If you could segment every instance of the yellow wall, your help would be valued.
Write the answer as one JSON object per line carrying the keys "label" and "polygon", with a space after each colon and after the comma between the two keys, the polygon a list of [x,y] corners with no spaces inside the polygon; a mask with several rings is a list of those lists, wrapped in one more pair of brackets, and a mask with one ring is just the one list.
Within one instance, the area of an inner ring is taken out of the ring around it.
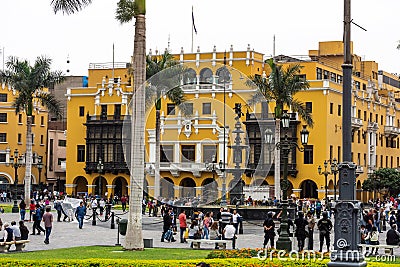
{"label": "yellow wall", "polygon": [[[7,122],[0,122],[0,133],[6,133],[6,142],[0,142],[0,154],[7,154],[6,160],[9,160],[9,156],[13,154],[15,149],[18,149],[20,155],[24,154],[26,150],[26,118],[25,113],[15,114],[15,110],[12,106],[15,96],[12,90],[9,90],[7,86],[0,86],[0,94],[7,94],[7,102],[0,102],[0,113],[7,113]],[[39,103],[35,108],[33,114],[35,117],[35,122],[32,126],[32,132],[34,136],[32,152],[37,154],[38,156],[42,156],[42,162],[45,164],[47,155],[46,153],[47,133],[48,113]],[[0,162],[0,175],[13,185],[14,181],[14,169],[10,166],[6,166],[5,162]],[[39,184],[39,173],[34,163],[32,170],[33,184]],[[23,166],[18,169],[18,183],[22,185],[25,174],[25,167]],[[45,172],[46,166],[44,166],[41,172],[41,182],[45,183]],[[18,134],[21,134],[21,142],[18,142]],[[19,117],[21,115],[21,123],[19,123]]]}
{"label": "yellow wall", "polygon": [[[312,113],[314,121],[314,128],[310,129],[309,145],[313,145],[313,164],[304,164],[304,153],[296,152],[298,175],[294,177],[289,177],[294,189],[300,189],[303,181],[310,180],[316,182],[319,198],[324,198],[325,177],[318,174],[318,165],[323,166],[323,162],[332,158],[341,160],[342,144],[342,85],[338,80],[332,81],[330,75],[327,80],[317,77],[317,68],[334,73],[336,78],[342,76],[343,42],[320,42],[317,50],[310,50],[309,54],[313,60],[293,62],[303,65],[301,73],[305,74],[310,84],[310,89],[296,94],[295,98],[305,102],[312,102]],[[399,128],[400,112],[399,104],[391,103],[387,96],[389,92],[398,93],[399,88],[378,83],[378,63],[371,61],[361,62],[361,57],[354,55],[354,82],[352,103],[356,107],[353,117],[363,124],[355,131],[353,147],[353,161],[358,164],[363,171],[356,180],[361,182],[366,178],[371,167],[364,159],[364,154],[370,153],[368,143],[364,143],[371,112],[373,122],[378,113],[378,137],[384,138],[390,134],[385,128],[387,124],[386,112],[395,117],[393,126]],[[232,133],[234,120],[233,108],[235,103],[242,103],[242,112],[260,113],[260,106],[246,108],[244,105],[255,91],[239,91],[245,88],[242,84],[245,76],[261,75],[265,71],[268,75],[269,69],[262,61],[263,54],[249,50],[245,51],[233,51],[233,59],[230,52],[176,54],[175,58],[194,70],[198,75],[204,67],[210,68],[215,76],[217,69],[223,65],[225,55],[227,67],[231,71],[234,81],[232,95],[226,94],[226,124],[231,126],[228,140],[233,141]],[[195,127],[191,127],[192,131],[188,138],[184,133],[182,124],[185,118],[181,118],[180,133],[177,126],[179,114],[177,110],[175,115],[166,116],[166,112],[168,100],[163,100],[161,112],[164,117],[161,144],[171,144],[177,140],[181,144],[198,144],[201,139],[216,143],[219,131],[213,132],[213,128],[221,130],[223,123],[223,91],[196,91],[196,85],[191,85],[191,89],[187,91],[186,97],[189,101],[194,100],[194,111],[198,111],[198,121],[192,117],[190,121],[194,124],[198,123],[199,131],[195,133]],[[79,106],[85,106],[85,115],[88,111],[90,115],[99,114],[99,107],[95,103],[96,95],[102,94],[98,91],[101,86],[102,77],[111,77],[112,69],[91,69],[89,73],[90,88],[73,89],[70,93],[71,97],[68,106],[67,192],[72,193],[76,177],[81,176],[86,178],[89,185],[93,184],[95,174],[87,175],[84,171],[85,163],[76,163],[76,144],[85,144],[85,117],[78,117]],[[169,171],[161,171],[161,177],[168,178],[174,182],[174,195],[179,197],[179,185],[184,178],[190,178],[194,180],[197,187],[201,186],[206,178],[211,178],[212,173],[205,171],[203,159],[198,157],[202,153],[198,153],[195,160],[196,168],[202,168],[199,173],[190,170],[182,171],[175,176]],[[377,169],[381,166],[381,155],[383,159],[382,167],[386,167],[386,157],[393,160],[393,167],[398,167],[399,153],[399,137],[395,136],[396,148],[387,148],[385,142],[381,145],[379,140],[375,151],[378,156]],[[155,127],[155,112],[153,107],[146,113],[146,162],[153,163],[149,158],[155,141],[151,134]],[[108,103],[113,107],[113,103],[122,101],[115,94],[110,98],[105,90],[105,96],[101,96],[99,104]],[[206,101],[211,102],[212,115],[203,115],[201,104]],[[146,175],[150,190],[150,196],[153,192],[154,176]],[[120,69],[118,75],[128,80],[127,71]],[[107,183],[112,184],[115,176],[106,174]],[[265,177],[268,184],[273,185],[273,177]],[[248,185],[252,180],[243,175],[244,180]],[[215,109],[216,125],[211,123]],[[231,162],[230,149],[227,149],[228,162]],[[394,76],[383,71],[383,74],[399,80]],[[298,128],[297,136],[299,137],[301,128],[302,121]],[[218,188],[221,188],[221,179],[217,179]],[[227,180],[227,186],[232,178],[229,174]],[[173,161],[179,163],[180,159],[174,157]],[[274,103],[270,103],[270,110],[273,110]],[[332,180],[334,175],[329,175],[328,180]],[[223,156],[218,153],[217,161]],[[330,153],[330,146],[332,146],[332,157]],[[128,92],[131,88],[123,88]],[[340,116],[338,112],[339,106],[341,110]],[[113,114],[110,107],[108,113]],[[124,176],[128,182],[130,177]],[[201,189],[196,189],[198,195]],[[368,115],[364,119],[364,112]],[[201,127],[209,125],[207,129]],[[360,143],[357,141],[360,134]],[[360,153],[360,162],[357,161]],[[331,115],[331,102],[333,110]],[[383,123],[380,122],[383,115]]]}

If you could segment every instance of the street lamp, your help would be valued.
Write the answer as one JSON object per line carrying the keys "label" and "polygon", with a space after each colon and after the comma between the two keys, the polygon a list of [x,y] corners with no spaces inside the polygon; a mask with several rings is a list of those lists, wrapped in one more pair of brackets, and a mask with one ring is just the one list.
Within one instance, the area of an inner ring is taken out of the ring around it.
{"label": "street lamp", "polygon": [[36,166],[38,169],[39,177],[39,181],[40,189],[42,189],[41,186],[42,188],[41,184],[42,186],[41,181],[41,172],[43,168],[42,156],[38,156],[37,158],[37,162]]}
{"label": "street lamp", "polygon": [[329,205],[328,190],[328,181],[327,176],[331,174],[328,170],[328,162],[326,159],[324,162],[324,169],[323,173],[322,170],[321,166],[318,166],[318,174],[320,175],[324,175],[325,177],[325,201],[326,209],[330,210],[329,209]]}
{"label": "street lamp", "polygon": [[103,172],[104,165],[102,161],[102,158],[99,158],[97,166],[98,173],[100,174],[99,179],[99,190],[98,190],[100,198],[102,196],[101,192],[102,190],[102,186],[101,182],[102,178],[101,175]]}
{"label": "street lamp", "polygon": [[276,243],[276,248],[282,250],[291,251],[292,247],[292,243],[289,237],[288,228],[288,208],[287,191],[289,187],[288,177],[288,156],[292,148],[295,148],[302,152],[304,151],[304,147],[308,142],[309,131],[306,129],[306,125],[304,125],[302,130],[300,131],[302,147],[301,147],[295,142],[289,140],[287,133],[289,128],[290,118],[288,113],[285,110],[281,118],[282,125],[285,134],[284,139],[278,142],[273,146],[273,135],[271,130],[267,129],[265,132],[265,140],[271,150],[275,147],[283,152],[283,161],[284,165],[283,174],[283,181],[281,182],[282,194],[282,214],[280,228],[280,234],[278,239]]}
{"label": "street lamp", "polygon": [[15,172],[14,175],[14,179],[15,193],[13,194],[14,204],[12,208],[12,213],[18,213],[19,211],[18,204],[17,204],[18,184],[18,168],[22,166],[23,164],[23,159],[22,155],[19,155],[18,149],[14,149],[14,154],[10,156],[9,162],[5,165],[9,166],[11,165],[12,169],[13,167]]}
{"label": "street lamp", "polygon": [[[217,168],[217,164],[216,157],[214,154],[212,157],[212,161],[211,163],[207,162],[206,161],[205,166],[206,170],[212,172],[212,177],[215,182],[215,175]],[[207,200],[208,202],[208,197]]]}
{"label": "street lamp", "polygon": [[223,176],[222,187],[222,191],[221,206],[226,206],[227,202],[226,201],[226,183],[225,168],[225,164],[221,159],[218,164]]}
{"label": "street lamp", "polygon": [[337,183],[336,176],[339,171],[338,168],[338,164],[336,158],[334,158],[331,163],[331,172],[334,176],[334,199],[335,203],[337,199],[336,195],[337,197]]}

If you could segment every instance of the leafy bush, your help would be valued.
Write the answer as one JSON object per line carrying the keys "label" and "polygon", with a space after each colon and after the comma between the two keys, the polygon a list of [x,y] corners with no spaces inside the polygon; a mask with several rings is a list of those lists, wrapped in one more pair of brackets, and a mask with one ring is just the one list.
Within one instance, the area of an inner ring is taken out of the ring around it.
{"label": "leafy bush", "polygon": [[[244,248],[246,249],[232,250],[214,250],[207,255],[207,258],[209,259],[220,258],[218,259],[229,258],[251,258],[259,256],[264,256],[264,249],[259,248],[255,249],[254,249]],[[312,258],[316,258],[320,259],[322,257],[327,260],[330,256],[330,254],[325,252],[322,256],[320,252],[315,251],[312,256],[311,254],[310,257]],[[267,252],[267,258],[278,258],[278,252],[275,250],[268,249]],[[284,254],[286,255],[280,255],[280,257],[289,257],[288,253]],[[307,255],[305,255],[305,258],[307,258]],[[272,252],[272,255],[269,254]]]}
{"label": "leafy bush", "polygon": [[[27,266],[32,267],[109,267],[151,267],[163,267],[167,266],[186,267],[195,267],[201,260],[124,260],[118,260],[120,259],[112,260],[97,259],[75,260],[64,260],[66,261],[46,260],[35,261],[27,260],[20,260],[0,259],[0,266],[7,267]],[[261,266],[276,267],[325,267],[327,260],[314,262],[310,261],[271,261],[263,261],[255,258],[249,259],[214,259],[204,260],[213,267],[234,267],[238,266],[251,267],[263,267]]]}

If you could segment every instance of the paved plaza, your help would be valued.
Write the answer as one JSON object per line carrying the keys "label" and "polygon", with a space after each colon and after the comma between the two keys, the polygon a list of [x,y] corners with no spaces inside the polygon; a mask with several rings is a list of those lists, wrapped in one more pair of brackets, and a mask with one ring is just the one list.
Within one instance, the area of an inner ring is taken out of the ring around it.
{"label": "paved plaza", "polygon": [[[117,243],[117,223],[115,229],[111,229],[111,221],[103,222],[97,220],[94,227],[91,220],[84,222],[83,229],[79,229],[77,221],[67,222],[54,222],[49,245],[44,244],[44,235],[29,235],[30,244],[29,242],[24,250],[28,251],[32,251],[73,247],[98,245],[113,246]],[[174,237],[178,240],[175,242],[161,242],[162,224],[162,217],[150,217],[144,214],[143,221],[143,238],[149,239],[153,239],[153,246],[160,248],[164,247],[189,249],[189,243],[179,243],[179,233]],[[263,244],[263,235],[262,221],[243,221],[244,234],[238,235],[236,248],[261,248]],[[19,221],[19,214],[6,213],[0,215],[3,222],[10,222],[13,220]],[[317,228],[314,233],[314,249],[319,250],[319,233]],[[380,244],[386,244],[386,231],[380,235]],[[29,230],[32,234],[32,222],[25,222]],[[213,244],[204,244],[201,248],[213,248]],[[293,239],[293,249],[297,249],[297,240]],[[120,244],[124,244],[124,236],[120,235]],[[400,255],[400,249],[395,249],[395,255]],[[53,214],[55,221],[57,216],[53,210]],[[123,211],[115,211],[116,214],[121,214]],[[126,219],[127,214],[119,216]],[[280,226],[276,223],[276,229]],[[333,232],[330,239],[333,240]],[[104,219],[104,215],[99,218]],[[326,246],[324,246],[324,251],[326,251]],[[92,212],[88,211],[89,215]],[[275,241],[277,240],[277,235]]]}

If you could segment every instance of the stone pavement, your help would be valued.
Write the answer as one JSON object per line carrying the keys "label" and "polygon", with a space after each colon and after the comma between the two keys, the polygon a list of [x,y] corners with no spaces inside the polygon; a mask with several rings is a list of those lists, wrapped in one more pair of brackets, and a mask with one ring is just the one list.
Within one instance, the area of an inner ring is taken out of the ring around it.
{"label": "stone pavement", "polygon": [[[90,246],[97,245],[114,246],[117,242],[117,224],[115,229],[110,229],[110,221],[104,222],[97,220],[97,225],[92,227],[92,220],[84,222],[83,229],[79,229],[77,221],[67,222],[54,222],[49,245],[44,244],[44,235],[30,235],[29,238],[31,242],[27,244],[25,251],[31,251],[65,248],[81,246]],[[150,217],[143,215],[143,238],[148,238],[153,239],[153,247],[164,247],[189,249],[189,243],[179,243],[179,233],[175,236],[176,242],[161,242],[162,224],[162,217]],[[245,221],[243,224],[244,234],[238,236],[236,248],[261,248],[263,244],[263,234],[262,221]],[[19,214],[6,213],[0,215],[3,222],[10,222],[13,220],[19,221]],[[319,235],[318,230],[315,230],[314,237],[314,249],[319,249]],[[380,235],[380,243],[385,245],[386,232]],[[29,230],[32,234],[32,222],[25,222]],[[213,248],[213,244],[203,244],[202,248]],[[119,243],[123,245],[125,237],[120,235]],[[297,249],[297,240],[293,240],[293,249]],[[400,256],[400,249],[396,249],[395,254]],[[115,211],[116,214],[121,214],[123,211]],[[54,219],[56,220],[56,213],[53,212]],[[126,218],[126,215],[121,215],[120,218]],[[333,239],[333,233],[331,239],[331,244]],[[276,235],[275,242],[278,239]],[[326,246],[324,246],[324,251],[326,250]],[[276,225],[277,229],[280,226]],[[104,216],[100,218],[104,219]]]}

